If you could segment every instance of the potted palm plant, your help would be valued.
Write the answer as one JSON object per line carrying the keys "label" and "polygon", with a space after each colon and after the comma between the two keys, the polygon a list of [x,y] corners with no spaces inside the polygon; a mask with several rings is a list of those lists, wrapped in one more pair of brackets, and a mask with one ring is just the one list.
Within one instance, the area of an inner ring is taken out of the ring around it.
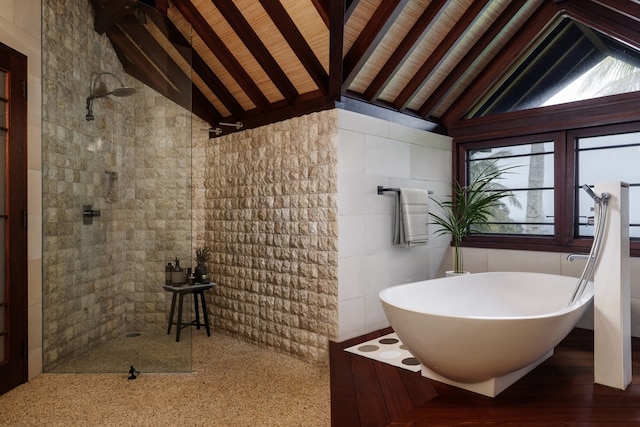
{"label": "potted palm plant", "polygon": [[210,259],[211,254],[209,248],[204,246],[200,247],[195,248],[196,265],[194,273],[196,282],[201,283],[209,283],[208,274],[208,270],[206,264]]}
{"label": "potted palm plant", "polygon": [[430,212],[433,223],[439,226],[438,235],[451,234],[454,250],[453,268],[452,272],[447,272],[447,275],[465,274],[461,246],[462,239],[472,232],[477,231],[482,227],[486,229],[486,223],[492,215],[493,210],[501,205],[501,199],[510,194],[510,190],[498,185],[496,181],[511,167],[498,167],[495,161],[483,164],[477,172],[472,172],[471,182],[466,186],[456,182],[451,196],[446,201],[434,201],[443,211],[442,215]]}

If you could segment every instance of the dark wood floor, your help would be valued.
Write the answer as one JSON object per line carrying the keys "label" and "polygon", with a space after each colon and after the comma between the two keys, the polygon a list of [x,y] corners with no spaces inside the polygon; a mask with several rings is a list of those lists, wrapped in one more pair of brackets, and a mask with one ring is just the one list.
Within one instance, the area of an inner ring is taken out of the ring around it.
{"label": "dark wood floor", "polygon": [[439,426],[640,426],[640,339],[633,338],[633,382],[624,392],[593,383],[593,331],[576,329],[557,347],[554,355],[515,384],[493,399],[424,378],[419,373],[415,373],[343,351],[347,347],[393,332],[388,329],[340,343],[330,343],[331,383],[331,415],[333,427],[376,427],[381,426],[404,427]]}

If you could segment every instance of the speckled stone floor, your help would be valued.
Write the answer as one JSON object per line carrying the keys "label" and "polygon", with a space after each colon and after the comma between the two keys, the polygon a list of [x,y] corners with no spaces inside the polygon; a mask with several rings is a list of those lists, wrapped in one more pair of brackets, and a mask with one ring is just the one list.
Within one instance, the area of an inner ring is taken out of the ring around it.
{"label": "speckled stone floor", "polygon": [[193,351],[193,373],[141,373],[136,380],[127,380],[128,374],[82,374],[54,373],[41,375],[32,381],[0,396],[0,426],[15,426],[239,426],[304,426],[321,427],[330,425],[330,409],[329,368],[316,366],[224,335],[213,333],[211,337],[195,332],[192,339]]}
{"label": "speckled stone floor", "polygon": [[176,342],[175,331],[167,335],[165,327],[155,327],[148,330],[137,331],[125,334],[98,346],[85,353],[76,355],[73,359],[47,371],[54,373],[117,373],[126,372],[132,364],[139,371],[149,373],[179,373],[192,371],[192,345],[191,338],[192,334],[206,334],[203,328],[199,331],[189,327],[182,330],[180,342]]}

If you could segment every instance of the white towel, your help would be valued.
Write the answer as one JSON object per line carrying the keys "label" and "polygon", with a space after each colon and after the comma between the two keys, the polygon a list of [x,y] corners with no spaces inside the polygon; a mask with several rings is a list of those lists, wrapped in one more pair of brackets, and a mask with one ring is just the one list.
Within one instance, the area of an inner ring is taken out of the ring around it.
{"label": "white towel", "polygon": [[393,242],[395,244],[411,246],[424,245],[428,243],[429,232],[428,227],[429,216],[428,211],[428,202],[429,198],[427,190],[408,188],[401,188],[400,193],[396,195],[395,224]]}

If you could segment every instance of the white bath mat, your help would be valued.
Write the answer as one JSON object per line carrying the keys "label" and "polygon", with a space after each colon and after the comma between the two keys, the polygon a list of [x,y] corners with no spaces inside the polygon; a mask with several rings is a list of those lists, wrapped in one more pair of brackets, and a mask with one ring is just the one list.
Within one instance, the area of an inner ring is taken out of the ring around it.
{"label": "white bath mat", "polygon": [[420,371],[420,364],[400,341],[395,332],[345,349],[345,350],[351,353],[363,356],[371,359],[416,372]]}

